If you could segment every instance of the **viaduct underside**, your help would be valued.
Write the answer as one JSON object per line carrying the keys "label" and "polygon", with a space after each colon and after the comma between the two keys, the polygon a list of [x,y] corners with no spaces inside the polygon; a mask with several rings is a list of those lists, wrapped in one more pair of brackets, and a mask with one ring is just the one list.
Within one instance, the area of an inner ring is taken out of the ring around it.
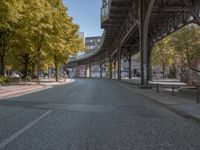
{"label": "viaduct underside", "polygon": [[[191,23],[195,23],[200,25],[200,0],[108,0],[104,0],[103,5],[101,12],[101,25],[104,30],[100,44],[94,49],[92,53],[87,53],[82,56],[69,61],[66,67],[72,67],[82,65],[87,65],[91,73],[91,64],[99,64],[100,68],[102,68],[102,65],[105,60],[109,60],[109,70],[110,78],[112,78],[112,63],[114,62],[118,64],[118,79],[121,80],[121,57],[126,58],[129,62],[129,77],[131,77],[131,56],[139,52],[140,52],[141,56],[141,83],[144,87],[148,87],[148,81],[151,77],[150,71],[151,67],[151,55],[152,47],[156,42],[160,40],[181,28]],[[101,75],[102,78],[102,72]]]}

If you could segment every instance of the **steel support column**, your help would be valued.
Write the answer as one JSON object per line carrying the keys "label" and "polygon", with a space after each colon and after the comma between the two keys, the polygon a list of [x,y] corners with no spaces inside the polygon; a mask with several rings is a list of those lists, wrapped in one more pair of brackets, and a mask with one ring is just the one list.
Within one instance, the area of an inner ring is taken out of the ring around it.
{"label": "steel support column", "polygon": [[114,58],[114,76],[116,79],[116,60]]}
{"label": "steel support column", "polygon": [[110,55],[109,57],[109,76],[111,80],[112,78],[112,59]]}
{"label": "steel support column", "polygon": [[132,79],[132,54],[130,50],[129,53],[128,59],[129,67],[129,79]]}
{"label": "steel support column", "polygon": [[85,78],[87,78],[87,71],[88,67],[89,66],[85,65]]}
{"label": "steel support column", "polygon": [[148,60],[148,41],[148,35],[149,25],[151,13],[155,0],[139,0],[139,27],[140,43],[141,61],[141,85],[143,85],[143,87],[148,87],[148,71],[150,69],[146,67],[149,67]]}
{"label": "steel support column", "polygon": [[118,80],[121,80],[121,47],[119,45],[118,52]]}
{"label": "steel support column", "polygon": [[149,40],[148,43],[148,52],[147,65],[147,78],[148,80],[152,80],[152,62],[151,57],[153,45],[153,41],[151,40]]}
{"label": "steel support column", "polygon": [[76,66],[75,69],[75,77],[79,77],[78,68],[77,70],[78,66]]}
{"label": "steel support column", "polygon": [[92,65],[90,60],[89,65],[89,78],[91,78],[91,73],[92,75],[91,71],[93,71],[91,69]]}
{"label": "steel support column", "polygon": [[100,78],[102,78],[102,61],[101,59],[99,64],[100,70]]}

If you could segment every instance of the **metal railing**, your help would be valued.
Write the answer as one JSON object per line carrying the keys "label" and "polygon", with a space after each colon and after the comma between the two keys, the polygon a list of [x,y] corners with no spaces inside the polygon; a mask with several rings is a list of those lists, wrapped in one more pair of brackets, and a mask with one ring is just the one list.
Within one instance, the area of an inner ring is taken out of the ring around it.
{"label": "metal railing", "polygon": [[172,90],[169,91],[171,91],[171,95],[174,96],[175,96],[175,92],[179,90],[180,90],[181,87],[185,87],[185,89],[189,89],[197,91],[193,94],[197,93],[195,94],[197,95],[196,102],[199,103],[200,103],[200,86],[196,85],[198,86],[193,86],[183,85],[179,86],[181,85],[171,84],[164,85],[166,84],[161,84],[157,82],[156,84],[151,84],[151,86],[155,85],[155,86],[157,93],[160,93],[160,88],[162,88],[162,89],[167,87]]}

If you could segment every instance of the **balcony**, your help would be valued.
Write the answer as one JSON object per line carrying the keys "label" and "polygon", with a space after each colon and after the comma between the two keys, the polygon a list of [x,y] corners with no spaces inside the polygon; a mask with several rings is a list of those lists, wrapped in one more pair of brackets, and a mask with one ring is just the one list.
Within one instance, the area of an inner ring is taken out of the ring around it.
{"label": "balcony", "polygon": [[106,3],[105,3],[101,9],[101,27],[104,28],[104,26],[107,22],[109,18],[110,10],[110,3],[108,2]]}

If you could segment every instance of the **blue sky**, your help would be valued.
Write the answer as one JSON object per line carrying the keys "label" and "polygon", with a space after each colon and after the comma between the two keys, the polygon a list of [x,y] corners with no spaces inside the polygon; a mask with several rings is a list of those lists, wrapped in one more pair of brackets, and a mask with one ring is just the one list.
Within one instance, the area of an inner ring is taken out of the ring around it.
{"label": "blue sky", "polygon": [[65,5],[68,9],[68,14],[74,18],[74,23],[75,23],[79,24],[80,28],[80,32],[84,32],[85,33],[85,37],[92,36],[101,36],[102,32],[101,28],[100,27],[100,9],[102,5],[102,1],[100,0],[64,0],[64,3]]}

